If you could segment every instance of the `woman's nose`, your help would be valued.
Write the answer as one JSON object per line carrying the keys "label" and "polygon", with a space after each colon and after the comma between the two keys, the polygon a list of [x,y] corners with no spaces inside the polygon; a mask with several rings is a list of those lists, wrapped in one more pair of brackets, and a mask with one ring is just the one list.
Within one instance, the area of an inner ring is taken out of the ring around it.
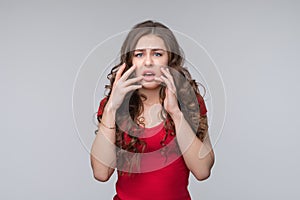
{"label": "woman's nose", "polygon": [[152,66],[153,65],[153,61],[151,55],[149,54],[148,53],[145,57],[145,62],[144,60],[145,64],[144,62],[145,66]]}

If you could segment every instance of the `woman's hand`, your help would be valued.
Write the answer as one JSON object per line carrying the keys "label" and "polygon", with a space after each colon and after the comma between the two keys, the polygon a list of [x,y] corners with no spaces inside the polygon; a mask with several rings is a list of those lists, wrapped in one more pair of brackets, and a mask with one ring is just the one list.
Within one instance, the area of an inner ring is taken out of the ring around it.
{"label": "woman's hand", "polygon": [[177,98],[176,93],[176,86],[175,86],[173,78],[168,68],[163,68],[162,66],[161,70],[163,74],[161,77],[155,79],[158,81],[164,82],[166,85],[166,89],[165,91],[166,95],[164,101],[164,107],[167,112],[171,115],[171,117],[176,114],[181,112],[178,106]]}
{"label": "woman's hand", "polygon": [[125,63],[120,66],[120,67],[116,74],[115,80],[113,84],[112,91],[108,102],[107,103],[108,108],[115,111],[119,108],[123,101],[126,94],[131,91],[141,88],[143,86],[140,84],[137,85],[133,83],[135,83],[140,81],[144,78],[142,76],[129,79],[128,78],[132,72],[136,69],[136,66],[134,65],[127,70],[122,76],[122,74],[126,66],[126,64]]}

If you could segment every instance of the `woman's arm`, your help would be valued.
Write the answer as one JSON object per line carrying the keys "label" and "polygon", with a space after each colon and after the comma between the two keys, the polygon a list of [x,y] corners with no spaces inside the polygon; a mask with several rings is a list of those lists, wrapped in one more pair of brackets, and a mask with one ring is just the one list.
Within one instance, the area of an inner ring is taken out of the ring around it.
{"label": "woman's arm", "polygon": [[161,68],[162,73],[166,75],[156,79],[157,80],[166,83],[166,96],[164,102],[164,106],[167,112],[169,113],[175,124],[176,136],[180,149],[183,154],[183,157],[187,166],[193,174],[198,180],[205,180],[210,176],[210,172],[212,167],[214,163],[214,154],[209,137],[207,132],[205,139],[204,137],[203,142],[197,137],[182,113],[178,106],[176,95],[176,89],[173,78],[168,69]]}
{"label": "woman's arm", "polygon": [[171,116],[175,124],[176,136],[179,146],[186,164],[189,169],[198,180],[205,180],[210,176],[210,172],[212,167],[214,163],[214,153],[209,137],[208,132],[202,142],[195,134],[188,123],[185,119],[182,112],[178,110],[178,112],[171,114]]}
{"label": "woman's arm", "polygon": [[90,157],[94,176],[97,180],[102,181],[106,181],[110,178],[114,171],[116,164],[116,148],[115,143],[116,137],[115,128],[111,128],[115,126],[115,117],[117,109],[119,108],[123,101],[125,96],[128,92],[133,91],[142,87],[140,84],[136,85],[135,83],[140,81],[144,78],[142,76],[128,79],[129,75],[135,70],[136,66],[133,66],[126,71],[122,76],[122,74],[126,66],[125,64],[122,64],[116,74],[115,80],[113,84],[111,93],[108,101],[105,106],[102,116],[101,122],[98,126],[98,132],[92,146]]}
{"label": "woman's arm", "polygon": [[[115,115],[116,111],[108,106],[106,106],[103,113],[101,123],[98,124],[98,132],[92,146],[90,157],[94,176],[96,179],[103,182],[109,180],[114,171],[115,166],[116,162],[115,141],[115,129],[107,128],[108,127],[115,127]],[[109,105],[109,101],[108,103],[107,105]]]}

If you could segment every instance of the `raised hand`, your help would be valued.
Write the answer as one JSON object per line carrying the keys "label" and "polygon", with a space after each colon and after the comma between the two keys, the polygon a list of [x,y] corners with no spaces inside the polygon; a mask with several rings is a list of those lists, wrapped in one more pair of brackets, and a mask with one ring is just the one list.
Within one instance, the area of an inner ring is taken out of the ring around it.
{"label": "raised hand", "polygon": [[109,100],[107,104],[108,105],[110,109],[116,110],[119,108],[123,101],[126,94],[131,91],[141,88],[143,86],[140,84],[133,84],[142,80],[143,78],[142,76],[129,79],[128,78],[136,68],[135,64],[127,70],[122,76],[122,74],[126,66],[125,62],[123,65],[122,64],[116,74],[115,80],[113,84],[112,91]]}
{"label": "raised hand", "polygon": [[166,95],[164,101],[164,107],[167,112],[172,116],[172,115],[178,113],[176,112],[180,112],[178,105],[176,93],[176,86],[175,86],[173,78],[168,68],[163,68],[162,66],[161,70],[163,74],[161,77],[156,78],[156,80],[162,82],[166,84],[166,91],[165,89]]}

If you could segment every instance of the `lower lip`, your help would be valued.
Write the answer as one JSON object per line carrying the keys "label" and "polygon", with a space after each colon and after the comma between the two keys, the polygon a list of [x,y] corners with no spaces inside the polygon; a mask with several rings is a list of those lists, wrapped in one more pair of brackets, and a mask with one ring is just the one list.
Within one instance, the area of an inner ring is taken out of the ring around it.
{"label": "lower lip", "polygon": [[154,75],[152,76],[145,76],[144,75],[143,80],[148,82],[153,81],[154,81],[155,77]]}

